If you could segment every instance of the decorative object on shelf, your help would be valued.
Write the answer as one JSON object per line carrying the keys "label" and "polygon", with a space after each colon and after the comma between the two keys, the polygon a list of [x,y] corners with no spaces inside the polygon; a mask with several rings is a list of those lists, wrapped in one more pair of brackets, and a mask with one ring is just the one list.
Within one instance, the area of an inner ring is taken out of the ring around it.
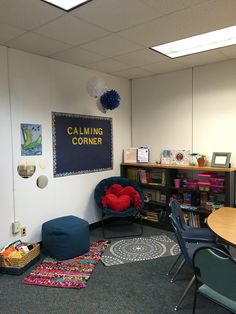
{"label": "decorative object on shelf", "polygon": [[161,164],[180,165],[189,165],[190,155],[190,150],[164,150],[162,151],[161,160]]}
{"label": "decorative object on shelf", "polygon": [[174,185],[176,188],[180,188],[181,180],[182,179],[176,178],[174,180]]}
{"label": "decorative object on shelf", "polygon": [[190,156],[195,157],[197,161],[198,166],[200,167],[204,167],[206,162],[207,156],[206,154],[198,153],[191,153]]}
{"label": "decorative object on shelf", "polygon": [[100,98],[100,101],[102,105],[105,109],[113,110],[119,106],[120,104],[120,96],[117,91],[116,92],[113,88],[112,90],[109,90],[103,93]]}
{"label": "decorative object on shelf", "polygon": [[139,147],[137,150],[137,162],[143,163],[142,162],[146,163],[150,161],[149,160],[150,151],[148,147]]}
{"label": "decorative object on shelf", "polygon": [[230,162],[231,152],[213,152],[213,154],[211,162],[211,166],[214,167],[218,167],[229,168],[230,166]]}
{"label": "decorative object on shelf", "polygon": [[137,161],[137,148],[135,147],[127,149],[124,150],[124,163],[136,163]]}

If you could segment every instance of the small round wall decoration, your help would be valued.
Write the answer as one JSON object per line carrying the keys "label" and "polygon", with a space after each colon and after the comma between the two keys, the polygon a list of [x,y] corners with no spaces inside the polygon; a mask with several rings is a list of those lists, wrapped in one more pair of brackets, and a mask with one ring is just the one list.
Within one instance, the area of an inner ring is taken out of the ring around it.
{"label": "small round wall decoration", "polygon": [[117,91],[113,90],[109,90],[102,94],[100,98],[100,101],[103,107],[106,109],[114,110],[116,108],[120,105],[120,96]]}

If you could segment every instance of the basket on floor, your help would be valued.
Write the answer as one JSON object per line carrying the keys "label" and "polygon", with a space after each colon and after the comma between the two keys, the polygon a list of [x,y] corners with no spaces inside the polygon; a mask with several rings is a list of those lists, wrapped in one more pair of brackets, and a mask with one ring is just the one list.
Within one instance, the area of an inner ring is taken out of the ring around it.
{"label": "basket on floor", "polygon": [[37,243],[32,245],[34,246],[33,247],[27,254],[20,258],[6,258],[2,255],[0,253],[0,272],[8,274],[19,275],[20,275],[25,272],[28,268],[35,264],[40,258],[40,245],[41,244]]}

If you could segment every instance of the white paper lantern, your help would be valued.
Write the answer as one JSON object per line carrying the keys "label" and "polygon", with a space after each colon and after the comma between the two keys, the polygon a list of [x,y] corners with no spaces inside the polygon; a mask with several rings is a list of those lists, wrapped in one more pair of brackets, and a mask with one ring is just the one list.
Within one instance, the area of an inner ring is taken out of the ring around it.
{"label": "white paper lantern", "polygon": [[100,95],[104,93],[107,89],[105,82],[101,79],[96,77],[93,77],[88,81],[86,86],[88,94],[92,97],[96,98],[100,97]]}

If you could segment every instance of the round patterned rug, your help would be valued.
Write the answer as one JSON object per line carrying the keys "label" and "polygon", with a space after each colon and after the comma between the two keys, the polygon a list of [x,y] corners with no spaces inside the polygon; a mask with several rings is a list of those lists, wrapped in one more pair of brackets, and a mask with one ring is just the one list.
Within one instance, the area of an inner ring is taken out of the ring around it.
{"label": "round patterned rug", "polygon": [[107,248],[101,259],[105,266],[109,266],[116,265],[133,262],[148,260],[166,256],[175,255],[179,254],[179,248],[177,244],[164,234],[159,236],[143,237],[127,239],[114,242]]}

